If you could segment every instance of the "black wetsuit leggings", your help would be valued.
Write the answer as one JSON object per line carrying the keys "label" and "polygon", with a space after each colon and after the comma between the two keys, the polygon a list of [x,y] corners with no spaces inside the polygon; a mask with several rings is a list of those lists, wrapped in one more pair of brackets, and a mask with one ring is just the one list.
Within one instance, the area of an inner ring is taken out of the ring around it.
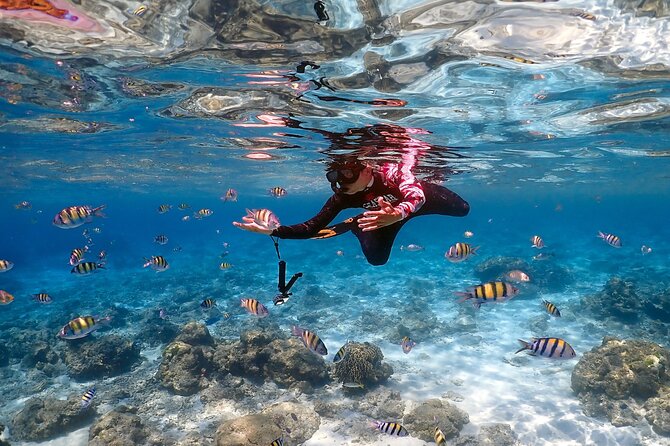
{"label": "black wetsuit leggings", "polygon": [[[466,216],[470,209],[469,204],[458,195],[443,186],[431,183],[421,182],[426,199],[425,203],[417,212],[412,214],[407,218],[396,223],[376,230],[364,232],[360,229],[355,220],[352,230],[360,242],[362,250],[368,262],[376,266],[385,264],[389,259],[395,238],[404,224],[411,219],[423,215],[435,215]],[[362,214],[355,218],[356,221]]]}

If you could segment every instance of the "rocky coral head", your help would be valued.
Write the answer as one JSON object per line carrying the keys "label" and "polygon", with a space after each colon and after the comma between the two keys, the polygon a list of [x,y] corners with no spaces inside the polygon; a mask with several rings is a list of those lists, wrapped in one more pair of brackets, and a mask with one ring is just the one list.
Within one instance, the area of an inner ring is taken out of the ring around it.
{"label": "rocky coral head", "polygon": [[387,380],[392,375],[393,371],[391,366],[382,362],[384,357],[380,348],[368,342],[363,343],[353,342],[347,343],[347,352],[343,360],[336,364],[334,373],[339,382],[346,384],[355,383],[364,386],[374,385]]}

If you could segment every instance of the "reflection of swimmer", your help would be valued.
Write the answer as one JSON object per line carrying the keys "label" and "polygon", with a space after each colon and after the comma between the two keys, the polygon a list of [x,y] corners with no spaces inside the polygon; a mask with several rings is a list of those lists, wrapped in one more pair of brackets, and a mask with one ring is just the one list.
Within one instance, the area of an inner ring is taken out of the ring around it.
{"label": "reflection of swimmer", "polygon": [[[306,222],[290,226],[281,226],[271,231],[252,222],[241,223],[236,221],[232,224],[242,229],[274,236],[284,239],[328,238],[351,230],[357,237],[368,262],[373,265],[383,265],[388,261],[395,238],[400,229],[407,221],[416,216],[435,214],[457,216],[466,216],[469,212],[469,204],[453,192],[442,186],[417,180],[407,166],[396,164],[386,164],[380,167],[373,167],[356,160],[331,164],[326,175],[334,192],[318,214]],[[366,212],[337,225],[326,227],[343,209],[364,207]]]}
{"label": "reflection of swimmer", "polygon": [[59,19],[64,19],[72,21],[77,21],[78,17],[71,14],[68,10],[56,8],[52,3],[47,0],[0,0],[0,9],[12,11],[25,10],[34,10],[39,11]]}

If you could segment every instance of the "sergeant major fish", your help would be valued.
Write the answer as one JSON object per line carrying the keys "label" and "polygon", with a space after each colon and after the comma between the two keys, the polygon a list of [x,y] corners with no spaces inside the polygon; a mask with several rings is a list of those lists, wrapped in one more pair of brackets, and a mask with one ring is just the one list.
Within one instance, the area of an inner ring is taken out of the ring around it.
{"label": "sergeant major fish", "polygon": [[444,434],[439,427],[436,426],[434,432],[434,439],[437,446],[446,446],[446,438]]}
{"label": "sergeant major fish", "polygon": [[539,355],[544,357],[558,359],[567,359],[574,358],[576,354],[573,348],[565,341],[559,338],[549,337],[542,338],[532,338],[531,342],[527,342],[520,339],[517,341],[521,344],[521,348],[515,352],[515,354],[525,350],[529,350],[529,354],[535,356]]}
{"label": "sergeant major fish", "polygon": [[109,316],[99,319],[93,316],[81,316],[72,320],[62,327],[58,334],[59,338],[68,340],[79,339],[87,336],[93,332],[99,329],[102,325],[106,325],[111,319]]}
{"label": "sergeant major fish", "polygon": [[9,271],[10,270],[13,268],[14,264],[13,262],[6,260],[0,260],[0,273]]}
{"label": "sergeant major fish", "polygon": [[43,293],[31,294],[31,299],[43,304],[48,304],[52,302],[52,299],[49,294],[45,293],[41,292]]}
{"label": "sergeant major fish", "polygon": [[287,192],[284,188],[280,187],[274,187],[270,189],[269,190],[269,194],[277,198],[281,198],[287,194]]}
{"label": "sergeant major fish", "polygon": [[620,248],[622,245],[621,241],[619,237],[613,234],[604,233],[600,231],[599,230],[598,237],[603,239],[606,243],[613,247],[618,248]]}
{"label": "sergeant major fish", "polygon": [[95,396],[96,392],[96,390],[95,386],[87,390],[82,396],[81,406],[81,410],[83,410],[87,408],[91,405],[92,401]]}
{"label": "sergeant major fish", "polygon": [[225,195],[220,198],[224,201],[226,201],[237,202],[238,196],[238,192],[234,189],[231,188],[226,191]]}
{"label": "sergeant major fish", "polygon": [[69,262],[71,266],[75,266],[82,262],[84,260],[84,256],[87,251],[87,247],[83,248],[77,248],[73,249],[70,255]]}
{"label": "sergeant major fish", "polygon": [[336,364],[340,362],[346,357],[348,349],[347,349],[349,342],[347,342],[337,351],[333,359],[333,363]]}
{"label": "sergeant major fish", "polygon": [[553,316],[557,317],[561,317],[561,315],[559,309],[552,303],[548,301],[543,299],[542,303],[548,313]]}
{"label": "sergeant major fish", "polygon": [[160,235],[155,236],[154,241],[156,243],[162,245],[164,245],[168,243],[168,237],[162,234]]}
{"label": "sergeant major fish", "polygon": [[321,339],[314,333],[305,329],[303,329],[297,326],[292,326],[291,332],[293,336],[299,337],[307,348],[314,353],[324,356],[328,354],[327,349],[325,345]]}
{"label": "sergeant major fish", "polygon": [[449,248],[449,249],[445,254],[445,258],[451,262],[455,263],[463,261],[467,259],[472,255],[476,255],[476,252],[479,246],[473,248],[470,244],[461,242],[457,242]]}
{"label": "sergeant major fish", "polygon": [[98,272],[99,269],[105,269],[105,265],[101,263],[89,262],[83,262],[74,266],[71,271],[72,274],[82,275],[86,275]]}
{"label": "sergeant major fish", "polygon": [[145,258],[145,262],[143,265],[144,268],[149,267],[149,266],[157,272],[163,272],[169,269],[169,265],[166,259],[162,256],[153,256],[149,259]]}
{"label": "sergeant major fish", "polygon": [[509,283],[498,281],[490,282],[471,287],[465,292],[458,292],[454,293],[463,297],[458,302],[463,302],[470,299],[474,299],[473,305],[476,309],[480,308],[481,304],[485,303],[506,302],[518,294],[519,290]]}
{"label": "sergeant major fish", "polygon": [[395,436],[404,437],[409,435],[408,431],[401,425],[399,423],[391,422],[384,422],[376,421],[372,423],[372,427],[384,433]]}
{"label": "sergeant major fish", "polygon": [[62,229],[71,229],[76,228],[84,224],[92,221],[94,217],[102,217],[106,216],[101,212],[107,205],[103,205],[93,208],[87,205],[82,206],[72,206],[64,208],[54,217],[53,222],[54,225]]}
{"label": "sergeant major fish", "polygon": [[280,226],[280,222],[276,215],[271,211],[267,209],[257,209],[251,210],[247,209],[247,218],[253,219],[254,222],[260,226],[266,229],[273,230]]}
{"label": "sergeant major fish", "polygon": [[265,306],[256,299],[248,298],[240,298],[240,306],[246,309],[250,313],[260,318],[264,318],[264,317],[268,316],[269,312]]}
{"label": "sergeant major fish", "polygon": [[536,235],[534,235],[531,239],[532,247],[534,247],[540,249],[544,247],[545,246],[543,240],[540,236]]}
{"label": "sergeant major fish", "polygon": [[194,213],[193,217],[197,219],[202,219],[202,218],[211,216],[214,212],[210,209],[206,208],[202,208],[204,209],[200,209],[195,213]]}

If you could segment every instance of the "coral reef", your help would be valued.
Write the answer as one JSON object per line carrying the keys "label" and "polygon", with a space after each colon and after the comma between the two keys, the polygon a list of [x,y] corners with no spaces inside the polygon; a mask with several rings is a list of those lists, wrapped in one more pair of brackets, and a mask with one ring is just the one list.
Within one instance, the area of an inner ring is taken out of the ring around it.
{"label": "coral reef", "polygon": [[151,434],[133,410],[124,406],[121,406],[106,414],[94,423],[90,430],[88,446],[115,446],[138,445],[163,445],[164,441]]}
{"label": "coral reef", "polygon": [[301,444],[309,440],[318,429],[320,424],[319,417],[310,405],[296,401],[289,401],[276,404],[265,408],[259,413],[247,415],[236,419],[225,421],[219,426],[216,436],[216,446],[245,446],[268,445],[275,439],[283,435],[286,444]]}
{"label": "coral reef", "polygon": [[96,413],[91,407],[85,411],[81,411],[81,395],[72,395],[64,401],[53,398],[32,398],[26,402],[25,407],[12,419],[12,430],[13,436],[20,440],[33,441],[46,440],[74,430],[87,424]]}
{"label": "coral reef", "polygon": [[518,446],[522,444],[518,441],[517,436],[509,425],[497,423],[482,426],[478,435],[474,436],[470,435],[460,436],[455,439],[451,440],[454,446]]}
{"label": "coral reef", "polygon": [[190,395],[194,394],[207,385],[205,378],[212,366],[211,364],[214,353],[214,341],[205,325],[194,322],[189,322],[182,329],[176,339],[165,348],[157,376],[162,385],[174,393],[180,395]]}
{"label": "coral reef", "polygon": [[600,346],[584,354],[573,370],[572,377],[572,388],[579,398],[585,413],[590,416],[605,416],[616,426],[632,425],[641,420],[643,404],[647,409],[647,418],[654,428],[660,433],[666,432],[667,414],[663,414],[663,409],[668,403],[667,394],[670,383],[670,374],[668,368],[670,361],[670,352],[658,345],[650,342],[638,340],[621,340],[611,337],[606,337]]}
{"label": "coral reef", "polygon": [[311,392],[313,386],[323,385],[330,381],[327,365],[322,358],[312,353],[296,338],[287,339],[272,327],[264,330],[246,330],[240,336],[240,340],[232,343],[222,343],[218,345],[213,360],[215,369],[224,374],[228,373],[239,376],[255,379],[259,381],[270,380],[283,387],[296,388],[303,392]]}
{"label": "coral reef", "polygon": [[366,387],[384,382],[393,374],[393,370],[391,366],[382,362],[384,357],[380,348],[367,342],[363,343],[351,342],[347,346],[347,352],[343,360],[336,364],[334,373],[339,382],[360,384]]}
{"label": "coral reef", "polygon": [[469,423],[469,417],[467,413],[459,409],[455,406],[445,401],[438,399],[430,399],[413,408],[404,418],[404,426],[411,432],[412,436],[427,441],[433,441],[434,429],[437,424],[448,439],[457,436],[464,425]]}
{"label": "coral reef", "polygon": [[140,348],[134,341],[117,335],[108,335],[98,338],[85,338],[80,340],[68,341],[65,351],[64,359],[69,375],[78,379],[93,379],[107,376],[111,376],[126,372],[140,359]]}

